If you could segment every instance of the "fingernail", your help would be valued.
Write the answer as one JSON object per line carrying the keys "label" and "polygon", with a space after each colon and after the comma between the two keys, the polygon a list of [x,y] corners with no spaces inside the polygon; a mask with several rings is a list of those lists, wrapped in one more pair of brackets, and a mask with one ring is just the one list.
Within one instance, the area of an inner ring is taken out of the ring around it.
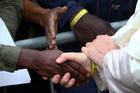
{"label": "fingernail", "polygon": [[75,79],[73,78],[71,81],[71,83],[75,83]]}
{"label": "fingernail", "polygon": [[61,63],[62,62],[62,58],[60,57],[56,59],[57,64],[58,63]]}
{"label": "fingernail", "polygon": [[44,81],[45,80],[49,79],[47,77],[43,77]]}
{"label": "fingernail", "polygon": [[68,80],[70,77],[70,73],[66,73],[66,75],[65,79]]}
{"label": "fingernail", "polygon": [[58,75],[55,76],[55,81],[58,82],[60,78],[60,76]]}
{"label": "fingernail", "polygon": [[82,47],[81,51],[82,50],[83,52],[86,48],[87,47]]}

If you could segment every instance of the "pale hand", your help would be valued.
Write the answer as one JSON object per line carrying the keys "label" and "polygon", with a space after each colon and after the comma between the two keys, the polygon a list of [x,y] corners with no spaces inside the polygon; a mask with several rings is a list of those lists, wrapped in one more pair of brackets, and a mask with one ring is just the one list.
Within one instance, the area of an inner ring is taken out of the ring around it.
{"label": "pale hand", "polygon": [[[83,53],[77,53],[71,52],[73,53],[63,53],[57,60],[56,59],[57,63],[61,64],[65,62],[70,60],[78,63],[85,67],[85,68],[89,73],[86,74],[89,76],[91,75],[92,66],[91,68],[91,60]],[[74,77],[73,79],[70,79],[70,74],[68,73],[66,73],[61,79],[60,75],[55,75],[52,79],[52,80],[55,84],[59,84],[65,86],[67,88],[68,88],[74,85],[75,83]]]}
{"label": "pale hand", "polygon": [[103,61],[105,54],[112,50],[118,49],[118,47],[115,43],[112,37],[111,37],[107,35],[98,35],[95,40],[91,41],[93,42],[88,42],[86,45],[86,47],[82,47],[82,52],[86,54],[91,60],[92,58],[92,62],[93,61],[99,66],[102,68],[103,66]]}

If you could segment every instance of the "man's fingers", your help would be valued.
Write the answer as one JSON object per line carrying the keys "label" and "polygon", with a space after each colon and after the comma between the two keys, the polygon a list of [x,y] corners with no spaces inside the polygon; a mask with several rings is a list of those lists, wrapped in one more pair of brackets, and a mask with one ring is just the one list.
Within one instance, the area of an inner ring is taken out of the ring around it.
{"label": "man's fingers", "polygon": [[83,53],[85,53],[87,56],[88,52],[88,51],[86,47],[82,47],[81,49]]}
{"label": "man's fingers", "polygon": [[52,35],[47,35],[47,38],[48,44],[51,50],[52,49],[58,49],[56,44],[56,40],[53,40],[51,36]]}
{"label": "man's fingers", "polygon": [[[73,52],[69,53],[64,53],[59,57],[56,59],[56,62],[60,64],[64,63],[64,62],[69,60],[73,60],[78,63],[77,60],[79,59],[76,59],[74,54],[76,53],[71,53]],[[80,63],[79,62],[79,64],[80,64]]]}
{"label": "man's fingers", "polygon": [[63,86],[67,84],[69,81],[71,76],[70,73],[66,73],[62,78],[59,83],[59,84]]}
{"label": "man's fingers", "polygon": [[[54,41],[56,38],[57,27],[58,25],[56,24],[56,22],[55,23],[54,22],[51,25],[49,30],[50,30],[49,32],[51,32],[51,36]],[[54,20],[55,21],[55,20]]]}
{"label": "man's fingers", "polygon": [[[74,62],[70,62],[70,65],[75,69],[81,73],[83,77],[87,77],[86,76],[88,72],[89,71],[85,70],[85,68],[80,64],[78,64]],[[90,77],[85,78],[88,79]],[[80,65],[80,66],[79,67],[79,65]]]}
{"label": "man's fingers", "polygon": [[55,45],[56,47],[56,37],[57,27],[56,29],[57,25],[56,22],[57,24],[57,20],[55,20],[55,15],[51,14],[53,15],[47,20],[49,20],[46,27],[45,27],[48,40],[49,40],[50,44],[51,47],[49,48],[53,48],[51,49],[56,48]]}
{"label": "man's fingers", "polygon": [[49,34],[47,34],[47,41],[50,49],[54,48],[53,47],[51,43],[52,40]]}
{"label": "man's fingers", "polygon": [[47,77],[43,77],[44,80],[48,80],[48,78]]}
{"label": "man's fingers", "polygon": [[63,57],[61,57],[61,56],[57,58],[56,61],[59,65],[60,64],[64,63],[67,59]]}
{"label": "man's fingers", "polygon": [[72,78],[73,76],[76,80],[76,83],[80,83],[81,84],[85,83],[88,79],[87,75],[88,71],[81,65],[74,62],[69,62],[69,66],[71,66],[71,68],[66,69],[69,71],[70,71]]}
{"label": "man's fingers", "polygon": [[101,38],[106,35],[99,35],[95,38],[97,39]]}
{"label": "man's fingers", "polygon": [[66,6],[62,7],[60,8],[59,6],[58,10],[59,9],[57,12],[58,16],[58,20],[59,20],[61,16],[67,12],[68,8]]}
{"label": "man's fingers", "polygon": [[65,7],[62,7],[62,12],[65,13],[69,10],[68,9],[67,6],[63,6]]}
{"label": "man's fingers", "polygon": [[75,57],[75,53],[71,52],[69,53],[65,53],[61,54],[61,56],[56,59],[56,62],[59,63],[63,63],[68,60],[72,60],[71,59],[75,61],[77,60]]}
{"label": "man's fingers", "polygon": [[53,75],[52,81],[53,83],[58,84],[60,82],[61,76],[59,75],[55,75],[54,77]]}
{"label": "man's fingers", "polygon": [[110,38],[110,36],[106,35],[99,35],[95,38],[97,39],[101,39]]}
{"label": "man's fingers", "polygon": [[48,38],[50,48],[53,49],[57,49],[56,43],[56,39],[57,27],[58,21],[63,14],[66,13],[67,9],[67,7],[64,7],[60,8],[62,7],[58,7],[54,9],[53,9],[51,14],[48,20],[50,21],[47,21],[47,26],[45,27],[47,35],[48,34],[50,34],[46,36],[50,36]]}
{"label": "man's fingers", "polygon": [[51,28],[52,25],[49,26],[48,26],[44,29],[46,29],[46,33],[47,37],[46,38],[48,42],[48,44],[51,50],[52,49],[57,49],[55,37],[53,40],[52,36],[53,30],[54,30],[52,26]]}
{"label": "man's fingers", "polygon": [[[64,53],[60,56],[62,60],[63,58],[63,61],[74,60],[74,62],[78,63],[79,64],[80,64],[79,59],[80,58],[74,57],[76,56],[74,55],[79,53],[70,52],[68,53]],[[80,52],[79,54],[81,54]]]}
{"label": "man's fingers", "polygon": [[86,43],[86,47],[90,47],[92,44],[93,43],[90,42]]}
{"label": "man's fingers", "polygon": [[75,83],[75,79],[73,78],[64,86],[67,88],[68,88],[72,87]]}
{"label": "man's fingers", "polygon": [[54,9],[53,8],[50,12],[50,16],[49,14],[48,16],[44,22],[45,22],[45,28],[47,36],[47,39],[49,43],[50,48],[53,49],[57,49],[56,43],[56,39],[57,27],[58,21],[63,14],[66,13],[67,9],[67,7],[64,7],[60,8],[62,7],[58,7]]}
{"label": "man's fingers", "polygon": [[57,7],[54,12],[53,14],[52,12],[52,16],[50,20],[52,20],[48,22],[51,22],[48,24],[50,24],[49,28],[50,27],[49,29],[51,33],[52,39],[55,39],[56,38],[56,34],[57,30],[58,21],[63,14],[67,12],[67,7],[64,7],[60,8],[62,7]]}
{"label": "man's fingers", "polygon": [[52,18],[50,23],[47,25],[49,25],[48,28],[48,32],[49,32],[52,39],[55,40],[56,38],[56,34],[57,30],[56,25],[57,27],[56,21],[55,23],[56,20]]}
{"label": "man's fingers", "polygon": [[56,40],[52,40],[51,45],[52,45],[52,49],[58,49],[56,42]]}

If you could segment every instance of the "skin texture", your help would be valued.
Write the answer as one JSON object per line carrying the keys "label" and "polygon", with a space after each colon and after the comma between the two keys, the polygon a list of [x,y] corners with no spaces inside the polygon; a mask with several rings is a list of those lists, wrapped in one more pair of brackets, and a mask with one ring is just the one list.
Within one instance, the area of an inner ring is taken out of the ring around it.
{"label": "skin texture", "polygon": [[78,22],[75,26],[74,29],[75,34],[76,38],[84,44],[88,43],[86,42],[91,42],[92,40],[96,38],[97,35],[105,35],[105,34],[109,35],[113,35],[115,33],[114,29],[110,26],[110,24],[103,20],[95,16],[88,13],[84,15]]}
{"label": "skin texture", "polygon": [[47,9],[43,8],[38,5],[32,0],[24,0],[24,18],[26,21],[38,24],[43,27],[45,28],[47,42],[48,42],[50,49],[57,49],[56,43],[56,39],[57,27],[58,21],[63,14],[67,12],[67,7],[58,7],[51,9]]}
{"label": "skin texture", "polygon": [[[64,53],[58,58],[57,58],[56,62],[59,64],[65,63],[67,61],[71,61],[69,60],[76,62],[74,63],[82,64],[80,65],[84,66],[84,68],[88,71],[88,75],[91,76],[91,60],[83,53],[77,53],[72,52],[68,53]],[[58,83],[61,85],[66,86],[64,87],[68,88],[74,85],[74,81],[73,83],[71,78],[70,80],[70,76],[66,74],[65,75],[60,81],[60,77],[58,75],[53,77],[52,81],[57,84]]]}
{"label": "skin texture", "polygon": [[67,9],[67,7],[58,7],[53,9],[52,10],[51,8],[49,12],[43,14],[46,16],[43,16],[43,22],[46,32],[47,39],[50,49],[57,49],[56,40],[56,35],[57,31],[58,21],[63,14],[66,13]]}
{"label": "skin texture", "polygon": [[[24,13],[24,18],[29,21],[32,22],[36,23],[44,27],[46,31],[45,30],[46,34],[48,43],[51,49],[57,49],[56,42],[57,25],[58,21],[62,14],[64,14],[67,10],[67,8],[66,7],[60,8],[60,7],[53,9],[45,9],[41,7],[36,4],[31,0],[24,0],[24,8],[25,6]],[[74,30],[76,38],[84,44],[87,42],[92,41],[94,38],[95,40],[96,35],[102,34],[106,34],[111,35],[115,32],[114,31],[110,25],[106,22],[88,13],[89,14],[84,15],[79,21],[74,28]],[[73,18],[80,10],[69,19],[70,23]],[[75,81],[73,80],[72,80],[73,82]]]}
{"label": "skin texture", "polygon": [[94,61],[98,66],[102,68],[103,66],[103,61],[104,57],[106,54],[107,53],[110,51],[114,50],[119,48],[115,43],[112,37],[111,37],[107,35],[100,35],[96,37],[96,39],[91,42],[88,42],[86,45],[86,47],[82,47],[82,52],[86,54],[88,57],[92,59],[92,61]]}
{"label": "skin texture", "polygon": [[[110,24],[103,20],[95,16],[88,13],[84,15],[77,23],[74,28],[74,32],[76,37],[80,42],[81,40],[81,43],[86,44],[86,43],[91,41],[95,39],[97,35],[102,35],[100,34],[104,35],[105,34],[112,35],[116,32],[114,30],[110,25]],[[71,82],[71,81],[68,77],[67,75],[64,76],[68,78],[61,78],[57,76],[59,75],[53,77],[53,82],[57,84],[64,85],[66,87],[70,87],[75,83]],[[74,14],[69,20],[71,22],[73,18],[78,14],[81,9],[77,11],[78,12]]]}
{"label": "skin texture", "polygon": [[62,64],[57,64],[56,61],[57,57],[59,57],[62,53],[62,51],[57,50],[53,50],[39,51],[26,49],[22,49],[20,54],[18,63],[17,65],[17,69],[26,68],[34,70],[36,72],[42,76],[46,77],[50,77],[50,78],[57,74],[60,74],[58,75],[62,76],[67,72],[69,72],[71,74],[71,78],[76,78],[75,82],[78,83],[82,84],[86,82],[87,82],[88,78],[87,76],[86,78],[87,74],[87,70],[83,69],[85,68],[79,64],[76,63],[71,61],[67,61],[66,63]]}
{"label": "skin texture", "polygon": [[[32,22],[40,25],[45,28],[46,36],[49,45],[51,49],[57,48],[56,43],[56,39],[57,27],[58,21],[63,14],[67,12],[67,8],[65,7],[57,7],[53,9],[46,9],[39,6],[32,1],[34,0],[24,0],[24,18],[30,22]],[[106,34],[110,35],[114,34],[115,31],[114,30],[110,25],[110,24],[103,20],[95,16],[88,13],[82,17],[77,23],[74,28],[74,30],[76,38],[84,44],[87,42],[91,42],[92,40],[96,38],[97,35]],[[80,9],[70,17],[69,22],[71,22],[73,18],[78,14],[81,9]]]}
{"label": "skin texture", "polygon": [[[66,62],[67,60],[71,60],[82,65],[83,66],[87,69],[87,71],[91,72],[91,61],[89,61],[91,58],[92,62],[95,62],[101,69],[103,66],[103,61],[104,57],[108,52],[119,48],[115,43],[112,37],[111,37],[107,35],[98,35],[95,40],[91,41],[93,42],[88,42],[86,45],[86,47],[82,47],[82,51],[83,53],[63,53],[59,58],[58,57],[56,61],[60,64]],[[71,81],[71,80],[68,75],[66,75],[64,76],[68,78],[59,78],[56,76],[54,76],[52,80],[54,81],[52,82],[59,83],[60,85],[64,85],[67,89],[68,88],[74,85],[76,83],[72,82]],[[83,54],[84,52],[86,54]],[[57,79],[57,81],[54,80]],[[86,56],[83,56],[84,55]]]}
{"label": "skin texture", "polygon": [[[58,21],[62,14],[63,15],[67,10],[67,8],[65,7],[59,7],[52,9],[46,9],[39,6],[32,1],[34,0],[24,0],[24,18],[26,21],[35,23],[40,25],[45,28],[46,36],[47,36],[46,38],[48,42],[50,49],[57,49],[56,42],[57,25]],[[70,67],[66,68],[64,67],[66,66],[61,66],[62,70],[62,71],[69,72],[70,72],[72,78],[73,77],[77,78],[76,81],[74,79],[74,82],[77,82],[83,83],[84,79],[85,81],[86,75],[84,73],[86,72],[84,68],[81,69],[81,66],[78,66],[76,67],[75,63],[73,63],[69,64],[69,66],[72,65],[74,70],[75,67],[75,70],[78,70],[83,73],[82,74],[76,73],[72,73],[69,71],[64,70],[69,68]],[[55,61],[56,57],[57,55],[53,52],[52,54],[56,56],[51,56],[50,57],[51,53],[50,51],[45,51],[46,55],[47,53],[45,60],[49,61],[50,63],[50,65],[48,64],[46,65],[50,67],[50,69],[55,69],[56,65],[55,67],[56,64],[52,64],[51,62]],[[36,71],[43,76],[44,76],[44,79],[47,79],[51,75],[52,77],[52,74],[46,75],[48,74],[44,74],[43,70],[44,68],[40,71]],[[42,65],[40,61],[40,60],[42,60],[37,57],[38,58],[38,62],[40,62],[39,64]],[[48,73],[50,72],[49,68],[47,68],[48,70],[45,72]],[[60,74],[62,77],[62,73],[54,73],[56,74]],[[77,72],[75,71],[73,70],[74,71],[72,72]],[[51,64],[53,66],[50,66]],[[34,71],[36,69],[35,67]],[[42,53],[41,51],[41,53],[40,56]],[[44,56],[43,54],[42,57]],[[39,56],[39,53],[38,54]],[[41,59],[41,56],[40,57]]]}

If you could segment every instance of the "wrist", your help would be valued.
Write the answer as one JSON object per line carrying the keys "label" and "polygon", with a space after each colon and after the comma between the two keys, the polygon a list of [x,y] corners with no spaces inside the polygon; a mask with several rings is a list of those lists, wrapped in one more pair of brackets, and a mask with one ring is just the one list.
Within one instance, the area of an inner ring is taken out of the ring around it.
{"label": "wrist", "polygon": [[25,49],[21,49],[20,56],[19,54],[19,59],[17,65],[16,69],[17,68],[18,69],[27,68],[32,69],[33,64],[33,60],[34,60],[39,51],[35,50]]}
{"label": "wrist", "polygon": [[72,13],[74,14],[70,17],[69,22],[71,23],[73,19],[82,9],[83,8],[79,8],[75,13]]}
{"label": "wrist", "polygon": [[82,17],[88,13],[89,12],[85,9],[79,9],[78,11],[71,16],[70,21],[70,25],[72,29],[73,29],[78,22],[79,22]]}
{"label": "wrist", "polygon": [[91,75],[93,76],[98,72],[97,67],[97,66],[94,62],[90,62],[92,63],[92,70]]}

